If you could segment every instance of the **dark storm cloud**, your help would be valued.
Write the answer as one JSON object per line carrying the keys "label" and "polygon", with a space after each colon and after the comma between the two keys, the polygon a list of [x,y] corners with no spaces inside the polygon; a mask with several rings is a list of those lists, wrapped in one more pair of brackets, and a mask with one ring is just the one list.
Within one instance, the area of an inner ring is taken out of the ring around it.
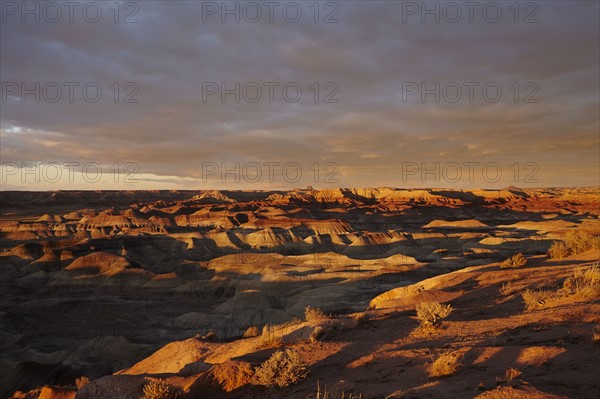
{"label": "dark storm cloud", "polygon": [[[302,4],[306,16],[298,23],[288,23],[277,13],[274,23],[220,22],[216,16],[203,23],[201,2],[139,1],[138,23],[114,23],[106,2],[102,5],[106,15],[99,23],[88,23],[78,17],[74,23],[23,23],[15,16],[1,23],[1,82],[81,82],[96,82],[104,89],[100,102],[90,104],[77,97],[74,103],[22,102],[13,97],[2,103],[2,161],[69,160],[112,162],[135,161],[144,173],[172,177],[157,180],[171,182],[173,178],[198,177],[202,162],[337,162],[340,166],[341,186],[403,186],[397,178],[402,162],[530,162],[540,164],[539,185],[598,184],[599,74],[599,6],[597,2],[538,2],[537,23],[515,23],[506,4],[500,2],[505,16],[497,23],[486,22],[477,12],[474,24],[464,18],[457,23],[419,22],[419,16],[412,16],[404,23],[403,2],[338,2],[337,23],[314,23],[306,2]],[[301,101],[294,104],[282,100],[280,86],[272,103],[266,100],[266,90],[258,103],[221,101],[218,95],[202,102],[202,82],[241,82],[298,82],[304,90]],[[446,101],[422,103],[418,95],[403,99],[403,82],[441,82],[480,82],[474,103],[465,98],[454,104]],[[112,82],[136,83],[138,103],[113,102]],[[331,91],[322,88],[328,81],[337,84],[339,103],[314,103],[309,86],[319,81],[321,99]],[[492,105],[481,97],[481,85],[496,81],[503,89],[502,100]],[[535,82],[537,103],[523,104],[526,82]],[[520,101],[515,104],[510,86],[520,83]]]}

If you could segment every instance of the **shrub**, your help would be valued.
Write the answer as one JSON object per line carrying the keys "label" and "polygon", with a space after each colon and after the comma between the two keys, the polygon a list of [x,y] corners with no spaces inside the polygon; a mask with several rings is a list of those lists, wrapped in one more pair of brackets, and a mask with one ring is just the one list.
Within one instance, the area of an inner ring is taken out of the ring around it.
{"label": "shrub", "polygon": [[434,360],[431,366],[429,371],[430,377],[444,377],[449,376],[453,374],[459,369],[460,365],[460,360],[458,355],[454,353],[444,353]]}
{"label": "shrub", "polygon": [[269,386],[285,387],[297,383],[306,377],[309,372],[307,364],[298,353],[290,349],[282,351],[277,351],[267,360],[255,369],[255,381],[258,385]]}
{"label": "shrub", "polygon": [[204,335],[199,338],[200,339],[207,342],[218,342],[219,340],[219,338],[217,334],[213,331],[209,331]]}
{"label": "shrub", "polygon": [[522,297],[524,301],[527,310],[531,310],[545,306],[547,300],[551,297],[552,293],[551,291],[539,290],[527,289],[522,293]]}
{"label": "shrub", "polygon": [[317,322],[322,321],[328,319],[328,316],[323,313],[321,309],[317,308],[313,308],[309,306],[307,306],[305,310],[305,320],[308,322]]}
{"label": "shrub", "polygon": [[257,326],[251,326],[247,328],[243,335],[243,338],[247,338],[256,337],[260,335],[260,334],[259,330]]}
{"label": "shrub", "polygon": [[518,253],[503,261],[500,266],[502,268],[519,268],[525,266],[527,263],[527,259],[522,253]]}
{"label": "shrub", "polygon": [[177,399],[181,398],[179,391],[175,389],[168,384],[161,380],[151,380],[144,386],[143,390],[143,394],[140,399]]}
{"label": "shrub", "polygon": [[341,331],[345,329],[349,326],[338,320],[334,320],[334,321],[327,323],[322,324],[315,326],[311,332],[309,339],[312,342],[335,339],[337,332]]}
{"label": "shrub", "polygon": [[77,378],[75,382],[75,384],[78,390],[80,390],[87,385],[90,381],[90,379],[89,378],[85,376],[80,376],[82,377]]}
{"label": "shrub", "polygon": [[504,380],[507,382],[511,381],[518,377],[518,376],[522,374],[518,369],[510,367],[505,371],[505,375]]}
{"label": "shrub", "polygon": [[548,251],[548,255],[553,259],[561,259],[566,257],[570,255],[570,250],[566,243],[562,241],[554,241]]}
{"label": "shrub", "polygon": [[515,378],[519,377],[522,373],[521,371],[515,368],[511,367],[505,371],[504,376],[496,375],[496,385],[500,385],[514,380]]}
{"label": "shrub", "polygon": [[505,296],[511,295],[515,290],[513,283],[509,281],[505,283],[501,286],[500,293]]}
{"label": "shrub", "polygon": [[262,330],[260,337],[260,347],[280,347],[283,343],[281,335],[277,331],[277,326],[265,325]]}
{"label": "shrub", "polygon": [[596,325],[592,332],[592,337],[595,344],[600,344],[600,325]]}
{"label": "shrub", "polygon": [[361,325],[366,323],[369,321],[369,317],[367,313],[365,312],[358,312],[360,313],[355,313],[351,315],[351,316],[354,321],[356,325]]}
{"label": "shrub", "polygon": [[447,305],[436,302],[422,302],[416,305],[417,318],[421,321],[421,326],[437,326],[442,318],[446,318],[452,311],[451,305],[447,304]]}
{"label": "shrub", "polygon": [[310,342],[317,342],[326,332],[325,328],[324,328],[321,326],[316,326],[312,331],[309,338]]}

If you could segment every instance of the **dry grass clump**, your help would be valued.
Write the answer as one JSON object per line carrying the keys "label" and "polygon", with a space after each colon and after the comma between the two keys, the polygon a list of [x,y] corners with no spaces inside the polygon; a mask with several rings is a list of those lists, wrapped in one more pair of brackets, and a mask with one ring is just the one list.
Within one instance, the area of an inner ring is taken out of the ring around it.
{"label": "dry grass clump", "polygon": [[315,395],[315,399],[338,399],[336,398],[343,399],[363,399],[362,394],[355,394],[351,392],[347,393],[343,391],[341,393],[335,394],[328,392],[326,385],[322,393],[321,388],[319,381],[317,381],[317,391]]}
{"label": "dry grass clump", "polygon": [[510,367],[505,372],[504,380],[507,382],[509,382],[513,380],[522,374],[522,372],[516,368]]}
{"label": "dry grass clump", "polygon": [[539,290],[527,289],[521,294],[524,301],[527,310],[533,310],[537,308],[545,307],[547,301],[553,294],[553,292],[548,290]]}
{"label": "dry grass clump", "polygon": [[429,370],[430,377],[434,378],[450,376],[457,372],[460,367],[460,357],[457,353],[450,352],[441,354],[438,358],[434,360]]}
{"label": "dry grass clump", "polygon": [[600,238],[584,231],[576,230],[568,232],[565,236],[563,241],[555,241],[550,248],[548,252],[549,256],[554,259],[558,259],[588,251],[593,249],[600,250]]}
{"label": "dry grass clump", "polygon": [[255,369],[255,382],[259,385],[270,387],[274,386],[281,387],[285,387],[297,383],[306,377],[309,373],[308,366],[301,356],[296,352],[290,349],[282,351],[277,351],[267,360]]}
{"label": "dry grass clump", "polygon": [[327,340],[334,339],[339,331],[342,331],[350,327],[349,325],[345,324],[339,320],[333,320],[333,321],[321,324],[314,327],[311,332],[309,339],[309,341],[314,342]]}
{"label": "dry grass clump", "polygon": [[516,290],[513,283],[509,281],[503,284],[500,289],[500,293],[504,296],[506,296],[510,295],[516,291]]}
{"label": "dry grass clump", "polygon": [[81,376],[75,380],[75,384],[78,390],[82,389],[84,387],[88,384],[89,384],[90,380],[87,376]]}
{"label": "dry grass clump", "polygon": [[600,325],[596,325],[592,332],[592,338],[594,343],[596,344],[600,344]]}
{"label": "dry grass clump", "polygon": [[518,253],[503,261],[500,266],[502,268],[519,268],[525,266],[527,263],[527,259],[522,253]]}
{"label": "dry grass clump", "polygon": [[147,383],[146,384],[143,389],[143,394],[139,399],[177,399],[181,398],[180,392],[162,380],[152,380]]}
{"label": "dry grass clump", "polygon": [[245,338],[250,338],[259,336],[260,334],[259,328],[256,326],[251,326],[247,328],[242,337]]}
{"label": "dry grass clump", "polygon": [[329,318],[321,309],[317,308],[313,308],[309,306],[308,305],[305,309],[305,320],[308,322],[319,322],[325,320]]}
{"label": "dry grass clump", "polygon": [[354,321],[356,326],[366,324],[369,320],[369,315],[365,312],[358,312],[360,313],[355,313],[351,314],[351,317]]}
{"label": "dry grass clump", "polygon": [[80,376],[82,377],[77,378],[75,382],[75,384],[78,390],[80,390],[87,385],[90,381],[90,379],[89,378],[85,376]]}
{"label": "dry grass clump", "polygon": [[536,290],[528,289],[523,292],[522,295],[527,310],[532,310],[540,308],[546,308],[595,299],[600,297],[600,267],[598,262],[588,266],[575,267],[573,275],[564,280],[563,287],[557,290]]}
{"label": "dry grass clump", "polygon": [[503,376],[499,375],[496,376],[496,385],[500,385],[506,383],[511,382],[522,374],[522,372],[515,368],[511,367],[506,370],[504,375]]}
{"label": "dry grass clump", "polygon": [[281,334],[276,330],[278,330],[277,326],[273,326],[268,324],[263,327],[262,332],[260,336],[260,347],[266,348],[271,347],[277,347],[282,346],[283,342]]}
{"label": "dry grass clump", "polygon": [[326,329],[322,326],[316,326],[311,332],[309,339],[310,342],[317,342],[325,335],[326,331]]}
{"label": "dry grass clump", "polygon": [[213,331],[209,331],[204,335],[198,337],[198,339],[208,342],[218,342],[219,340],[219,338],[217,334]]}

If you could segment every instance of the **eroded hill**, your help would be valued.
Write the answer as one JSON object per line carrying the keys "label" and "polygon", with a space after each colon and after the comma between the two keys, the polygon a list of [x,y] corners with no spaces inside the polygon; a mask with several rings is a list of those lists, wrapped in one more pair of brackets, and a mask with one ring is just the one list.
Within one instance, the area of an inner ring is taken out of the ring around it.
{"label": "eroded hill", "polygon": [[[283,345],[293,345],[310,360],[310,378],[287,392],[293,398],[315,393],[317,379],[334,391],[348,390],[376,397],[397,393],[435,396],[440,382],[426,379],[427,349],[469,347],[460,357],[471,365],[456,387],[471,387],[473,374],[480,373],[486,393],[496,370],[484,373],[508,344],[496,345],[493,336],[542,334],[544,327],[531,326],[539,316],[553,315],[548,324],[558,338],[548,338],[557,359],[571,359],[576,349],[555,350],[567,325],[581,330],[578,334],[586,337],[598,313],[596,300],[565,306],[563,310],[540,310],[536,317],[523,313],[520,290],[540,283],[543,275],[560,284],[577,264],[599,258],[594,253],[564,261],[545,261],[545,255],[553,240],[574,229],[598,233],[598,188],[491,191],[410,190],[378,189],[295,190],[288,192],[169,191],[20,193],[2,192],[1,240],[2,322],[2,379],[3,395],[48,384],[68,385],[83,374],[94,379],[77,397],[127,397],[104,392],[102,386],[128,387],[137,399],[148,376],[165,374],[193,397],[195,387],[214,386],[217,393],[232,390],[240,397],[251,397],[261,390],[249,383],[254,369],[274,351],[255,348],[254,339],[238,340],[249,326],[282,325],[290,331],[283,334]],[[472,333],[452,332],[450,338],[436,338],[430,342],[411,338],[415,299],[421,297],[451,303],[456,309],[446,327],[474,329]],[[371,308],[368,324],[351,327],[356,321],[342,317],[327,322],[341,325],[325,341],[309,342],[316,323],[289,323],[302,316],[307,306],[317,307],[329,314],[343,315]],[[497,263],[518,252],[534,260],[534,266],[511,272],[498,269]],[[498,284],[511,278],[520,286],[504,300],[498,298]],[[175,366],[155,351],[167,344],[178,349]],[[393,299],[395,288],[418,283],[421,291]],[[517,361],[523,348],[517,345],[507,357],[521,369],[527,368]],[[521,370],[528,383],[517,389],[538,389],[537,379]],[[200,340],[211,330],[228,343]],[[543,340],[527,346],[544,353]],[[581,350],[582,359],[594,352],[566,341]],[[570,395],[568,390],[549,390],[560,395]],[[396,373],[407,373],[400,384]],[[591,382],[587,393],[598,387]],[[452,397],[475,397],[471,393]],[[591,359],[588,366],[599,368]]]}

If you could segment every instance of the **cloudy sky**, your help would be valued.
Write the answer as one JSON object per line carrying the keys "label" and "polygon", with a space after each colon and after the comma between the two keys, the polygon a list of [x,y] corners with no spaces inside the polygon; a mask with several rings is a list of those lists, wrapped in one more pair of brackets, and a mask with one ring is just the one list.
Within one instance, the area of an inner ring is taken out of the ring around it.
{"label": "cloudy sky", "polygon": [[317,2],[211,2],[187,1],[77,2],[70,8],[62,2],[1,1],[0,13],[2,190],[205,188],[255,189],[344,186],[445,187],[451,188],[490,187],[592,186],[600,184],[599,1],[478,2],[474,7],[464,2],[357,1]]}

